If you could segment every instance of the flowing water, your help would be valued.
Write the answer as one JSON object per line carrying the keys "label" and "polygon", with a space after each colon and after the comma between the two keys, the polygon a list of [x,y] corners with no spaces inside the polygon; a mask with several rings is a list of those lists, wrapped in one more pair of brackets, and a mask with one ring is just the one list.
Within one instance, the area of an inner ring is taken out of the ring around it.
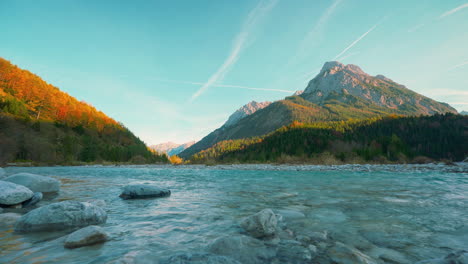
{"label": "flowing water", "polygon": [[[327,231],[342,242],[359,247],[358,243],[372,243],[377,248],[391,249],[410,263],[425,259],[440,258],[457,249],[468,249],[468,168],[466,163],[454,167],[438,165],[424,166],[273,166],[254,165],[250,166],[223,166],[207,167],[199,166],[173,167],[169,166],[115,167],[72,167],[6,168],[7,173],[28,172],[55,177],[62,182],[60,195],[42,201],[41,205],[64,200],[87,201],[93,199],[105,200],[108,220],[103,226],[112,239],[104,244],[71,250],[65,249],[60,239],[67,233],[15,234],[12,226],[0,226],[0,263],[108,263],[118,259],[130,252],[149,250],[157,255],[164,256],[183,251],[198,251],[219,236],[241,233],[238,223],[244,217],[266,208],[299,211],[306,217],[295,222],[295,232],[299,233],[303,230]],[[150,183],[171,189],[172,194],[169,198],[136,200],[123,200],[118,197],[123,186],[130,183]]]}

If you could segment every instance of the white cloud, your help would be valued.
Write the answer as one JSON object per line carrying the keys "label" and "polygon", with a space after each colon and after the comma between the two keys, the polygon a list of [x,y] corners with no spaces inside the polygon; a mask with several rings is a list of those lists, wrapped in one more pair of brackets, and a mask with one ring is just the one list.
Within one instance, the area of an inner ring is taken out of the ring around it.
{"label": "white cloud", "polygon": [[276,4],[278,0],[261,0],[257,6],[250,12],[242,27],[240,32],[237,35],[234,40],[233,46],[229,55],[221,66],[208,80],[207,82],[202,85],[200,89],[193,94],[190,101],[194,100],[203,93],[211,86],[217,82],[221,81],[230,70],[233,65],[237,62],[241,53],[245,47],[248,39],[253,29],[260,20],[267,15]]}
{"label": "white cloud", "polygon": [[311,42],[317,41],[318,37],[322,32],[324,27],[336,9],[339,4],[343,0],[335,0],[323,13],[318,20],[314,25],[308,32],[300,43],[294,55],[290,59],[286,65],[290,65],[294,63],[298,58],[304,58],[310,51],[311,46]]}
{"label": "white cloud", "polygon": [[442,14],[439,17],[439,19],[442,19],[448,16],[452,15],[457,12],[465,8],[468,8],[468,3],[464,3],[466,4],[463,4]]}

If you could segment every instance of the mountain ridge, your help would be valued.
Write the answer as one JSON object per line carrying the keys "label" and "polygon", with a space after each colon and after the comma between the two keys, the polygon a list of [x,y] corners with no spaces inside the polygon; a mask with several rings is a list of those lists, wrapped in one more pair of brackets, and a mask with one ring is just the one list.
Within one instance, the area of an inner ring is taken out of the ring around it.
{"label": "mountain ridge", "polygon": [[[458,113],[455,109],[444,103],[440,103],[410,90],[403,86],[382,75],[372,76],[366,73],[359,67],[351,64],[347,65],[337,62],[326,62],[318,75],[310,81],[303,93],[287,97],[282,100],[276,101],[237,122],[234,126],[227,127],[223,126],[215,130],[194,145],[180,153],[181,157],[187,159],[196,153],[208,148],[221,141],[260,136],[297,121],[308,123],[320,121],[342,121],[352,119],[361,119],[389,115],[426,115],[434,113]],[[410,100],[415,97],[418,100]]]}

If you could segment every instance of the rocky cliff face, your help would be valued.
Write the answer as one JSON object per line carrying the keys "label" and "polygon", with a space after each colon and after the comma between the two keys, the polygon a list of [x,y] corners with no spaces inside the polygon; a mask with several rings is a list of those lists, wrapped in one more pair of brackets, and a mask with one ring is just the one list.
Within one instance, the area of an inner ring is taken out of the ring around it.
{"label": "rocky cliff face", "polygon": [[440,103],[410,90],[403,86],[382,75],[372,76],[366,73],[359,67],[351,64],[345,65],[339,62],[334,61],[325,63],[319,74],[313,79],[309,83],[303,94],[300,96],[311,102],[322,105],[332,96],[336,99],[342,94],[344,99],[347,95],[351,95],[368,101],[378,106],[396,110],[405,114],[427,114],[444,113],[449,112],[456,113],[458,112],[447,104]]}
{"label": "rocky cliff face", "polygon": [[225,127],[229,127],[234,125],[247,116],[252,114],[259,110],[264,108],[271,104],[272,103],[267,101],[265,102],[261,102],[251,101],[234,112],[228,119],[224,125]]}

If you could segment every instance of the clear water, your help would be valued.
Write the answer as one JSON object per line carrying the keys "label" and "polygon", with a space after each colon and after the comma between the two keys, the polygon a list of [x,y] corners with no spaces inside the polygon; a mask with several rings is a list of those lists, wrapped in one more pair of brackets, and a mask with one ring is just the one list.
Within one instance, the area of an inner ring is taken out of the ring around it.
{"label": "clear water", "polygon": [[[455,167],[437,165],[429,166],[292,166],[286,167],[264,166],[176,167],[166,166],[142,167],[55,167],[33,168],[7,168],[7,173],[28,172],[51,176],[61,180],[62,188],[59,196],[43,201],[42,205],[57,201],[70,200],[86,201],[92,199],[101,199],[107,202],[108,222],[103,226],[113,239],[104,244],[71,250],[64,249],[62,240],[65,233],[29,234],[15,234],[12,226],[0,227],[0,263],[107,263],[118,259],[130,252],[140,250],[149,250],[163,256],[182,251],[198,251],[219,236],[241,232],[238,224],[241,218],[266,208],[295,210],[304,213],[307,217],[293,223],[292,228],[297,234],[303,230],[328,231],[335,239],[360,248],[366,255],[382,248],[395,251],[410,263],[424,259],[439,258],[457,249],[466,249],[468,244],[468,172],[466,164]],[[123,186],[129,183],[143,183],[147,182],[171,189],[173,194],[169,198],[141,200],[121,200],[118,196]]]}

